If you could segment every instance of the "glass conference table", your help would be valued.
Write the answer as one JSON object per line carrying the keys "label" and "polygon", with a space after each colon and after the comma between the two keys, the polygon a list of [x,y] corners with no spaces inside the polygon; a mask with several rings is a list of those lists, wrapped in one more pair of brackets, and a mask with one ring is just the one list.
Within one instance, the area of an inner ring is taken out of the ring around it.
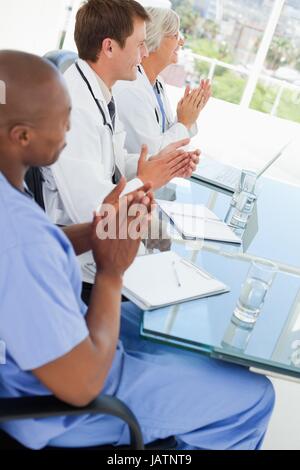
{"label": "glass conference table", "polygon": [[[242,236],[243,245],[197,241],[183,241],[180,236],[173,237],[169,244],[163,243],[163,249],[171,249],[202,267],[231,288],[227,293],[142,313],[141,335],[145,338],[181,348],[191,349],[215,358],[243,365],[256,372],[292,380],[300,381],[300,213],[299,209],[300,197],[300,188],[265,178],[260,180],[259,195],[255,209]],[[252,326],[235,318],[233,312],[251,261],[258,258],[275,261],[279,268],[276,278],[267,295],[265,303],[257,322]],[[176,186],[177,202],[203,204],[216,213],[223,220],[230,205],[231,194],[191,180],[182,186]]]}

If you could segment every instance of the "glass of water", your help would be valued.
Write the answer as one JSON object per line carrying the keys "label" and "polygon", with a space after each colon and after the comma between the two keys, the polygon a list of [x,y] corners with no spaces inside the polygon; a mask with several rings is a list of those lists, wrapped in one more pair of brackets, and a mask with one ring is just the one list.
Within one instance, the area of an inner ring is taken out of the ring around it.
{"label": "glass of water", "polygon": [[232,204],[234,205],[237,203],[238,197],[241,192],[247,192],[245,193],[255,194],[256,185],[257,179],[257,175],[254,171],[243,169],[242,171],[241,169],[241,174],[238,185],[233,195],[232,200]]}
{"label": "glass of water", "polygon": [[225,222],[232,227],[237,228],[246,228],[247,222],[252,212],[256,198],[256,193],[255,189],[256,187],[257,175],[255,172],[248,170],[242,170],[240,180],[237,188],[232,198],[228,212],[225,218]]}
{"label": "glass of water", "polygon": [[246,280],[242,286],[240,296],[234,311],[234,315],[240,320],[247,323],[255,323],[259,315],[264,304],[267,293],[273,282],[279,267],[270,261],[261,260],[261,261],[256,260],[252,262],[248,272]]}

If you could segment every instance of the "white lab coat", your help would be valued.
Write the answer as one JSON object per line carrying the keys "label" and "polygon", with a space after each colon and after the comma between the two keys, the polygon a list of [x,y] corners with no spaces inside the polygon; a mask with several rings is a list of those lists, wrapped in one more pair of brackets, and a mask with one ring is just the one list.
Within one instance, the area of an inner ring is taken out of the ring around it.
{"label": "white lab coat", "polygon": [[142,144],[147,144],[149,150],[149,154],[156,154],[167,145],[176,141],[187,138],[192,137],[197,134],[197,125],[193,126],[190,131],[182,124],[177,122],[173,115],[163,79],[159,76],[161,95],[167,119],[165,132],[162,131],[162,114],[152,86],[142,66],[140,66],[140,72],[138,71],[136,80],[131,82],[125,81],[118,81],[113,88],[113,93],[120,118],[126,130],[126,135],[125,146],[129,152],[138,153]]}
{"label": "white lab coat", "polygon": [[[50,168],[43,169],[45,181],[44,186],[44,196],[47,213],[55,224],[64,225],[91,221],[93,211],[99,207],[105,197],[114,187],[112,176],[114,172],[114,160],[121,172],[129,181],[125,189],[124,193],[131,191],[142,185],[141,179],[135,178],[139,155],[128,154],[124,147],[125,137],[125,131],[116,112],[115,131],[113,136],[108,126],[104,124],[101,114],[86,84],[74,64],[64,74],[72,100],[71,129],[67,135],[67,146],[63,151],[58,161]],[[111,123],[109,112],[100,85],[94,72],[85,61],[79,59],[78,64],[88,81],[105,114],[107,122]]]}

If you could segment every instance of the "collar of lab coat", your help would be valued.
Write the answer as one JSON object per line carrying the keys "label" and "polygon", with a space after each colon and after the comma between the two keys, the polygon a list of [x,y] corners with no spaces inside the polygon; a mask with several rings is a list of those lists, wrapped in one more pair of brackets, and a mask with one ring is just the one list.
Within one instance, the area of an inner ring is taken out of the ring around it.
{"label": "collar of lab coat", "polygon": [[81,59],[78,59],[78,64],[90,84],[91,87],[96,98],[104,104],[107,105],[106,101],[101,88],[100,85],[99,81],[94,71],[89,65],[87,62]]}
{"label": "collar of lab coat", "polygon": [[112,94],[106,84],[96,72],[94,70],[94,73],[99,84],[103,95],[107,105],[109,104],[112,99]]}
{"label": "collar of lab coat", "polygon": [[157,101],[153,87],[147,76],[145,71],[141,65],[139,66],[142,72],[138,71],[137,81],[137,85],[143,90],[143,93],[147,93],[149,101],[150,99],[151,101],[154,109],[157,109],[157,111],[160,115],[161,112],[159,107]]}
{"label": "collar of lab coat", "polygon": [[[138,71],[137,83],[142,89],[147,90],[147,93],[153,105],[153,107],[157,112],[161,120],[161,111],[159,106],[157,100],[153,87],[145,71],[141,65],[139,65],[141,72]],[[166,115],[168,125],[174,121],[173,113],[172,112],[167,96],[165,92],[165,83],[164,79],[160,76],[158,76],[157,79],[162,86],[163,93],[162,94],[162,98]]]}
{"label": "collar of lab coat", "polygon": [[[152,90],[153,92],[153,86],[150,81],[142,65],[140,63],[139,67],[141,71],[140,73],[138,70],[138,74],[143,77],[144,80],[148,87],[150,87]],[[156,80],[162,85],[163,90],[164,90],[164,86],[165,84],[163,78],[158,75]]]}

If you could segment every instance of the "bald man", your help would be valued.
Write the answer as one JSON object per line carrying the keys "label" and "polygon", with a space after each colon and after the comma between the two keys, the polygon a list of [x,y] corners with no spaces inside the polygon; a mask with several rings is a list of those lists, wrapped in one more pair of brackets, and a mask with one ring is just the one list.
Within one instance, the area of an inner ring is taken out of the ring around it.
{"label": "bald man", "polygon": [[[25,53],[5,51],[0,53],[0,79],[6,83],[7,95],[6,105],[0,105],[0,339],[5,342],[7,353],[6,364],[0,366],[0,397],[53,394],[66,402],[76,406],[86,405],[101,392],[115,395],[129,405],[140,422],[145,442],[176,435],[179,449],[254,449],[260,447],[273,406],[274,396],[272,387],[267,379],[252,374],[245,369],[211,360],[202,356],[142,341],[139,337],[140,311],[129,303],[122,307],[121,341],[118,341],[120,321],[120,302],[123,274],[135,257],[141,239],[99,240],[95,232],[102,219],[97,215],[91,223],[67,228],[65,233],[51,223],[43,212],[25,192],[23,181],[28,166],[52,165],[65,145],[65,134],[69,127],[70,100],[62,78],[51,65],[39,58]],[[47,446],[66,447],[89,447],[107,443],[126,444],[129,440],[128,431],[120,421],[107,416],[82,416],[8,422],[0,426],[26,447],[37,449]],[[75,255],[89,249],[93,251],[97,267],[97,274],[88,310],[80,299],[81,279]],[[149,184],[127,197],[127,208],[136,202],[144,204],[146,220],[151,210],[152,195]],[[118,209],[119,197],[126,183],[123,179],[107,200]]]}

